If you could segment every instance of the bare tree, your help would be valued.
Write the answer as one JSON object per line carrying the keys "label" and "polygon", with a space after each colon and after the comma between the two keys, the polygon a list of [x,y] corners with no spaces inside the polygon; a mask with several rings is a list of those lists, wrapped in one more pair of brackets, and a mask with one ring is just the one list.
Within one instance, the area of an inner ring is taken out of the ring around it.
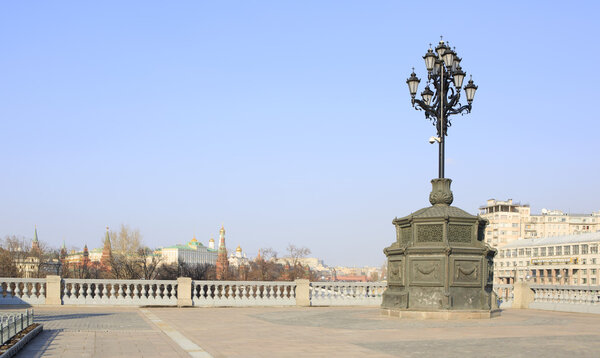
{"label": "bare tree", "polygon": [[289,278],[291,281],[299,277],[306,277],[305,270],[301,263],[301,259],[311,254],[311,249],[304,247],[297,247],[293,244],[289,244],[287,248],[288,255],[290,267]]}
{"label": "bare tree", "polygon": [[109,236],[111,241],[112,255],[110,259],[111,272],[115,279],[137,279],[141,278],[143,274],[139,256],[141,247],[141,235],[138,229],[132,230],[126,225],[122,224],[118,232],[110,231]]}
{"label": "bare tree", "polygon": [[159,266],[163,260],[162,256],[154,254],[154,251],[147,247],[139,248],[137,255],[139,264],[141,269],[141,278],[146,279],[154,279],[157,274],[157,270]]}

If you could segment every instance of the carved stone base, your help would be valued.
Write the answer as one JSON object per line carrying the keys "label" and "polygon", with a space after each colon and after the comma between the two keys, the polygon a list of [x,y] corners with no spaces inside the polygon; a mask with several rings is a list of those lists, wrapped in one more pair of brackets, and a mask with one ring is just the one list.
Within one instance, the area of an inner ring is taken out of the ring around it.
{"label": "carved stone base", "polygon": [[494,310],[467,310],[463,311],[459,310],[449,310],[427,311],[404,310],[390,309],[381,309],[381,315],[395,318],[419,320],[456,320],[479,319],[489,319],[500,316],[501,310],[498,309]]}

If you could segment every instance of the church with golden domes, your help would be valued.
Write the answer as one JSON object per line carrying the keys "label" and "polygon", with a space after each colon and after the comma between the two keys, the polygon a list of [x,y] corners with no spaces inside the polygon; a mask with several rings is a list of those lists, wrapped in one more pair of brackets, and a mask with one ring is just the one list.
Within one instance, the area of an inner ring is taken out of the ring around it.
{"label": "church with golden domes", "polygon": [[228,259],[230,265],[234,267],[238,267],[247,265],[249,264],[249,260],[246,255],[242,250],[241,246],[238,245],[235,252],[230,255]]}

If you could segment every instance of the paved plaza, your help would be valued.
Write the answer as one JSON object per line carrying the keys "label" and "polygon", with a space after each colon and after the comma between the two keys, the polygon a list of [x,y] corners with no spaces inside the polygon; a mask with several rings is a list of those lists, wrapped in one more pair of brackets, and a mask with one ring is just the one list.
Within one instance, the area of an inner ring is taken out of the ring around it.
{"label": "paved plaza", "polygon": [[35,307],[36,321],[44,324],[44,332],[29,343],[17,357],[275,357],[510,357],[530,356],[551,357],[598,357],[600,350],[600,315],[529,310],[503,310],[501,317],[482,320],[436,321],[401,320],[380,315],[378,308],[352,307],[296,308],[271,307],[249,308],[132,308],[110,307],[63,307]]}

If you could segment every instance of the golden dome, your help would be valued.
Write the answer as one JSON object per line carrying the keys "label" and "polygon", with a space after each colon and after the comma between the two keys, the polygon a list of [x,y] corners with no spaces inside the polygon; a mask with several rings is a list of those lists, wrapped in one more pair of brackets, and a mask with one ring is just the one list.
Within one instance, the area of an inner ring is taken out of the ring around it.
{"label": "golden dome", "polygon": [[197,242],[197,240],[194,234],[193,240],[192,238],[191,242]]}
{"label": "golden dome", "polygon": [[236,249],[236,252],[241,252],[242,250],[240,245],[238,245]]}
{"label": "golden dome", "polygon": [[208,241],[211,242],[215,242],[214,238],[212,238]]}

